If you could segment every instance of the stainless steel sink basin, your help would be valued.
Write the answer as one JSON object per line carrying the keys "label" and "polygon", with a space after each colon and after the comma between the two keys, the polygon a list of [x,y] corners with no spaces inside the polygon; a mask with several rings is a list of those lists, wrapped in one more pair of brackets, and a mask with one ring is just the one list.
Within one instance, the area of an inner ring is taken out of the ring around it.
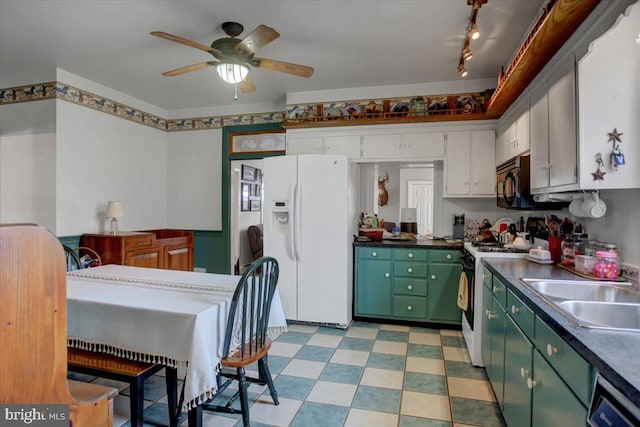
{"label": "stainless steel sink basin", "polygon": [[599,328],[632,331],[640,331],[640,304],[617,303],[586,301],[572,301],[571,300],[561,302],[557,305],[576,320],[583,326],[594,328]]}
{"label": "stainless steel sink basin", "polygon": [[553,300],[575,300],[630,303],[640,303],[640,293],[629,288],[629,285],[617,285],[611,282],[593,282],[581,281],[559,280],[521,279],[525,284],[538,293]]}
{"label": "stainless steel sink basin", "polygon": [[610,282],[567,280],[520,279],[526,286],[548,302],[557,308],[559,312],[583,327],[640,332],[640,294],[627,282]]}

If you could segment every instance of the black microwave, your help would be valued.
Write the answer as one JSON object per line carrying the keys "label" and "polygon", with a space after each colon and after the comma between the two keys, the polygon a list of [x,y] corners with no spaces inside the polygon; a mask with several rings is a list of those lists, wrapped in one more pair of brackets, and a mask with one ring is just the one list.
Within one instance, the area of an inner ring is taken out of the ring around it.
{"label": "black microwave", "polygon": [[559,209],[566,205],[566,203],[543,202],[535,202],[530,192],[530,155],[520,155],[512,158],[497,166],[497,206],[507,209],[534,210],[547,209]]}

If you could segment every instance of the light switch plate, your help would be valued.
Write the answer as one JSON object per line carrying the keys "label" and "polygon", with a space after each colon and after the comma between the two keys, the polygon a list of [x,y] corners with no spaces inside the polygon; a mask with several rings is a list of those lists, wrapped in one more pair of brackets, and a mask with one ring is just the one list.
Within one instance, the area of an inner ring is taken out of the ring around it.
{"label": "light switch plate", "polygon": [[639,268],[640,267],[625,263],[621,263],[621,276],[630,281],[637,283],[639,283],[640,279],[639,274]]}

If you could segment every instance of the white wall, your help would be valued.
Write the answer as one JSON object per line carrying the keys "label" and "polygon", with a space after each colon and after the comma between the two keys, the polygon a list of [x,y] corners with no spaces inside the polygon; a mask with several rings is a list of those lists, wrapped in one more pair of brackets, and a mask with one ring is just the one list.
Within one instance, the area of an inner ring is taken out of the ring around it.
{"label": "white wall", "polygon": [[168,134],[167,161],[167,226],[171,228],[201,230],[218,230],[222,229],[221,183],[222,129],[217,129],[211,130],[172,132]]}
{"label": "white wall", "polygon": [[57,209],[56,234],[63,236],[102,231],[109,228],[104,216],[107,200],[122,200],[126,217],[120,220],[120,230],[131,230],[166,227],[167,185],[167,136],[165,132],[58,99],[56,110],[57,119],[56,180],[57,193],[56,198]]}

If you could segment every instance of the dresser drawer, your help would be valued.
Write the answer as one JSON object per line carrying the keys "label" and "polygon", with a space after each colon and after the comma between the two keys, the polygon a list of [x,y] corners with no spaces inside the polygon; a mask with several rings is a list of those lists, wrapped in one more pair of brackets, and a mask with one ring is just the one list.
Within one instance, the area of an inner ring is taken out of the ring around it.
{"label": "dresser drawer", "polygon": [[418,262],[406,262],[403,261],[399,262],[394,262],[394,276],[396,277],[400,276],[405,277],[427,277],[427,264]]}
{"label": "dresser drawer", "polygon": [[426,298],[422,297],[402,296],[393,296],[393,316],[396,317],[416,319],[426,319],[427,307]]}
{"label": "dresser drawer", "polygon": [[403,260],[412,261],[428,261],[428,251],[423,249],[394,249],[394,260],[399,261],[405,261]]}
{"label": "dresser drawer", "polygon": [[392,249],[388,248],[370,247],[358,247],[357,250],[358,258],[363,259],[381,259],[390,260],[392,253]]}
{"label": "dresser drawer", "polygon": [[506,287],[497,277],[493,276],[492,283],[492,292],[497,300],[503,308],[506,307],[507,295],[507,291]]}
{"label": "dresser drawer", "polygon": [[443,263],[460,263],[460,259],[462,254],[462,252],[458,250],[430,250],[430,261],[438,263],[438,262]]}
{"label": "dresser drawer", "polygon": [[143,248],[147,246],[151,246],[153,241],[153,235],[149,235],[137,236],[127,237],[125,240],[125,250],[130,251],[128,250],[133,250]]}
{"label": "dresser drawer", "polygon": [[408,278],[394,278],[393,291],[395,295],[407,295],[420,296],[424,297],[427,296],[427,281],[423,278],[410,279]]}
{"label": "dresser drawer", "polygon": [[534,335],[534,328],[535,316],[532,310],[521,301],[511,290],[507,290],[507,304],[505,308],[509,315],[513,318],[516,323],[528,337],[529,339],[533,339]]}
{"label": "dresser drawer", "polygon": [[585,360],[567,343],[542,320],[536,316],[535,319],[535,336],[534,341],[539,351],[559,375],[567,384],[585,406],[589,405],[590,390],[591,384],[591,365]]}

